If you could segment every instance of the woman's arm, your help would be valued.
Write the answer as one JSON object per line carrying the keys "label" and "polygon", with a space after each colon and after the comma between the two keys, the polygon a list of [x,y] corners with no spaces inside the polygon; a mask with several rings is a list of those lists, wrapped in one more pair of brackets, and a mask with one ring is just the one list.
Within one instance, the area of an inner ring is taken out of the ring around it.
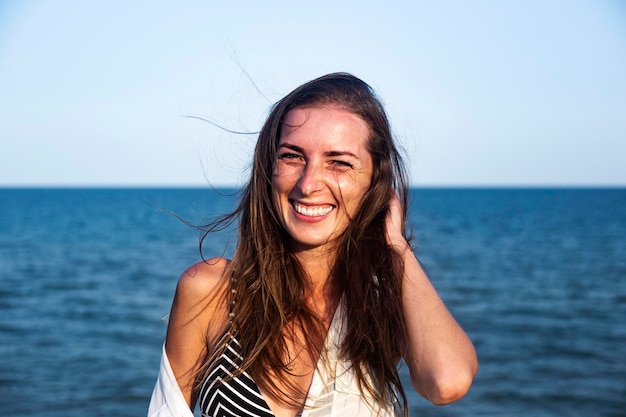
{"label": "woman's arm", "polygon": [[170,314],[165,345],[166,353],[180,388],[189,406],[192,410],[196,400],[195,385],[197,372],[201,369],[205,357],[207,340],[215,340],[224,329],[228,319],[227,303],[224,296],[228,282],[226,271],[229,262],[222,258],[216,258],[207,261],[194,264],[180,276]]}
{"label": "woman's arm", "polygon": [[388,241],[402,257],[404,264],[404,276],[402,298],[407,337],[405,360],[409,368],[413,386],[418,393],[436,405],[444,405],[455,401],[467,394],[478,368],[477,356],[471,341],[452,316],[440,298],[424,272],[402,233],[402,210],[398,196],[395,192],[391,199],[389,215],[387,219],[387,233]]}

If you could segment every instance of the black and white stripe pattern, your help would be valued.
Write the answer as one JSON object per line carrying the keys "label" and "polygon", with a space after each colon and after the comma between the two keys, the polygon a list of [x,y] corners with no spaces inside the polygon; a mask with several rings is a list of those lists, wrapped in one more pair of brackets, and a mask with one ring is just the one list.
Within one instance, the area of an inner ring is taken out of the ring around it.
{"label": "black and white stripe pattern", "polygon": [[230,332],[227,332],[216,346],[220,346],[224,343],[228,344],[222,355],[218,358],[205,378],[201,387],[199,400],[203,417],[275,417],[260,393],[256,384],[250,376],[245,372],[233,378],[233,374],[238,368],[243,359],[239,353],[240,345]]}

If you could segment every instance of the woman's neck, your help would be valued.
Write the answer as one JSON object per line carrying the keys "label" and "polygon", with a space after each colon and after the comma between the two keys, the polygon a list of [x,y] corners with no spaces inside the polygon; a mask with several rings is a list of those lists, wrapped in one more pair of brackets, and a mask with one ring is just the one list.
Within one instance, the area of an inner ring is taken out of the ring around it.
{"label": "woman's neck", "polygon": [[294,253],[304,271],[307,275],[312,290],[316,292],[323,291],[329,282],[332,269],[333,257],[329,250],[323,249],[315,248],[313,249],[296,250]]}
{"label": "woman's neck", "polygon": [[308,280],[308,286],[306,294],[306,298],[309,306],[322,320],[327,321],[333,317],[338,301],[341,298],[342,288],[340,284],[332,275],[333,255],[327,250],[319,251],[321,250],[303,250],[295,253],[298,260],[305,273]]}

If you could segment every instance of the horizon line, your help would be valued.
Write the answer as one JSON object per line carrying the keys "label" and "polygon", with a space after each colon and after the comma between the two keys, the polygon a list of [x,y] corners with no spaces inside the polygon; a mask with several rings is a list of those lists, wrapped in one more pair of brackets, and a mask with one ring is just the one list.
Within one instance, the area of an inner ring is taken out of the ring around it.
{"label": "horizon line", "polygon": [[[118,184],[114,183],[106,184],[61,184],[0,184],[0,189],[239,189],[243,188],[245,184],[240,185],[234,184],[144,184],[139,183],[133,184]],[[619,189],[626,188],[626,184],[602,184],[550,183],[540,184],[526,183],[528,184],[518,183],[502,184],[496,183],[474,184],[470,183],[464,184],[460,183],[454,184],[409,184],[408,189]]]}

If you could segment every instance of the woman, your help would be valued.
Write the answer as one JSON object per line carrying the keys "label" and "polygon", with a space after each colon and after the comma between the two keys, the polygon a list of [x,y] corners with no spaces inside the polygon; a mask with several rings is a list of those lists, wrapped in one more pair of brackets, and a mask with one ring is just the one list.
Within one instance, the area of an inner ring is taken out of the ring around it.
{"label": "woman", "polygon": [[254,415],[268,416],[331,415],[358,416],[408,414],[406,399],[398,374],[398,362],[405,358],[414,390],[435,404],[446,404],[460,399],[469,389],[477,370],[477,358],[471,342],[447,310],[418,263],[405,236],[407,186],[401,159],[395,146],[384,110],[369,85],[349,74],[339,73],[324,76],[298,87],[274,106],[260,133],[254,155],[252,174],[236,211],[209,226],[209,231],[239,220],[238,244],[232,261],[219,257],[195,264],[181,275],[172,307],[161,369],[148,415],[188,415],[198,401],[204,416]]}

